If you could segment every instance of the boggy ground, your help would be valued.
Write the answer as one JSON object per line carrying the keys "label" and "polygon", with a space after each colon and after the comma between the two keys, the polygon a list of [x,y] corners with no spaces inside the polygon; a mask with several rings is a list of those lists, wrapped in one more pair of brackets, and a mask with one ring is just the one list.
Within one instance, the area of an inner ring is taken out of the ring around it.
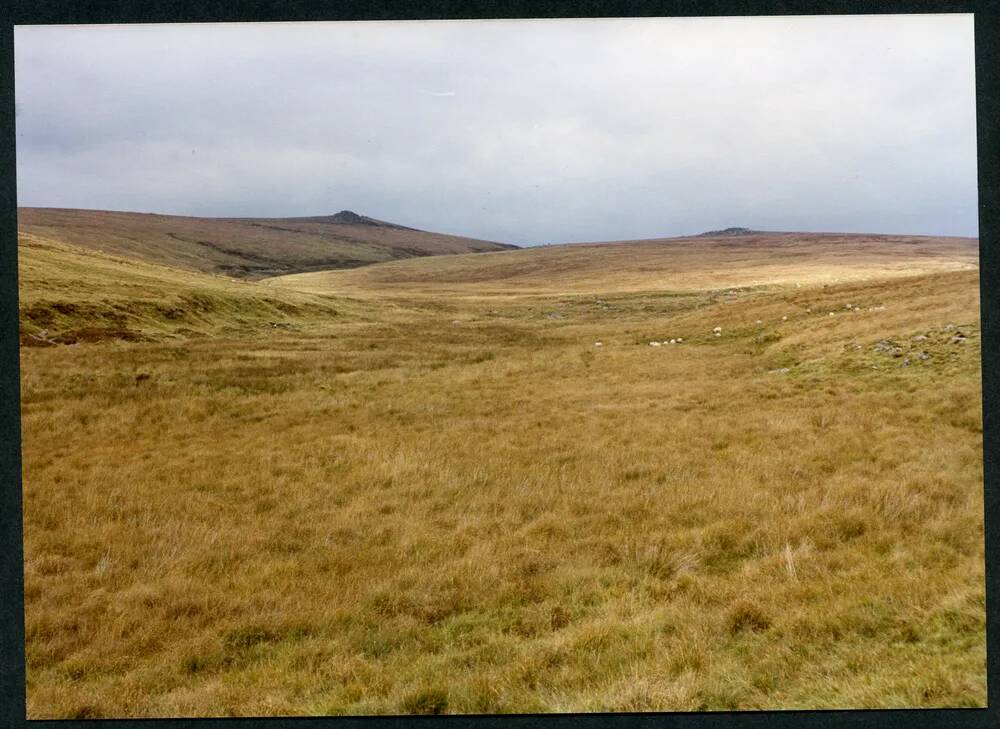
{"label": "boggy ground", "polygon": [[[985,705],[985,629],[978,272],[946,271],[864,281],[715,289],[620,291],[613,285],[563,293],[428,292],[427,285],[352,291],[352,298],[297,290],[293,284],[239,284],[49,248],[34,250],[22,249],[23,312],[52,310],[48,326],[22,320],[34,337],[22,347],[27,666],[29,717],[262,715],[441,712],[528,712],[969,706]],[[84,282],[87,306],[63,313],[53,306],[75,296],[70,276]],[[72,345],[40,342],[89,327],[99,332]],[[138,334],[124,342],[114,327]]]}

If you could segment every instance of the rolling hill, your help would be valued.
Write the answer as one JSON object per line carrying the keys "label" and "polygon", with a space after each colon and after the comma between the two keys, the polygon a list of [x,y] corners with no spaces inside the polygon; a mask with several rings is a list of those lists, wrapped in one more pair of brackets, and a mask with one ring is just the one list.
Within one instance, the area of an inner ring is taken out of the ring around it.
{"label": "rolling hill", "polygon": [[396,259],[462,253],[497,251],[516,247],[506,244],[422,231],[345,211],[329,216],[294,218],[203,218],[127,212],[23,207],[18,210],[19,231],[42,239],[55,240],[83,248],[167,266],[249,279],[308,271],[357,267]]}
{"label": "rolling hill", "polygon": [[453,256],[415,261],[398,261],[347,271],[328,271],[275,278],[267,283],[314,291],[386,292],[390,291],[481,294],[539,294],[600,292],[687,291],[780,284],[825,284],[955,270],[972,270],[978,266],[978,240],[970,238],[804,233],[771,233],[754,235],[679,238],[547,246],[479,256]]}

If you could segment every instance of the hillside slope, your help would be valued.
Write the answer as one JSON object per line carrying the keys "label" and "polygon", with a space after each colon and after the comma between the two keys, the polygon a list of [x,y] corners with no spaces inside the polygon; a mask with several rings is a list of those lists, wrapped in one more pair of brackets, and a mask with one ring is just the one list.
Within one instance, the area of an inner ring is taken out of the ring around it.
{"label": "hillside slope", "polygon": [[18,244],[20,338],[22,346],[35,347],[116,340],[143,341],[211,336],[258,335],[263,331],[313,329],[329,321],[349,319],[360,308],[341,298],[262,288],[258,284],[119,257],[23,233]]}
{"label": "hillside slope", "polygon": [[344,211],[331,216],[298,218],[204,218],[125,212],[44,208],[18,208],[19,231],[89,249],[158,264],[251,279],[298,272],[355,267],[403,258],[502,250],[515,247],[506,244],[415,230]]}
{"label": "hillside slope", "polygon": [[978,240],[967,238],[834,234],[770,233],[761,235],[704,237],[578,244],[530,248],[504,253],[392,262],[350,271],[327,271],[269,279],[268,284],[317,291],[395,291],[439,293],[446,291],[479,295],[484,293],[537,294],[601,292],[689,291],[765,285],[824,284],[954,270],[972,270],[978,266]]}

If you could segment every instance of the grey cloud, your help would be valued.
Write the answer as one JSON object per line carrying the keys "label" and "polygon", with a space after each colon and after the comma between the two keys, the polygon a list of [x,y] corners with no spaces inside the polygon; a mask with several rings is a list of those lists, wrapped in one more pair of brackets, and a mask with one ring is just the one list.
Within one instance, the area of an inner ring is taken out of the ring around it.
{"label": "grey cloud", "polygon": [[772,229],[977,234],[974,62],[971,15],[855,17],[347,23],[169,26],[19,27],[15,35],[19,204],[140,210],[195,215],[313,215],[348,209],[408,225],[524,244],[665,236],[735,225]]}

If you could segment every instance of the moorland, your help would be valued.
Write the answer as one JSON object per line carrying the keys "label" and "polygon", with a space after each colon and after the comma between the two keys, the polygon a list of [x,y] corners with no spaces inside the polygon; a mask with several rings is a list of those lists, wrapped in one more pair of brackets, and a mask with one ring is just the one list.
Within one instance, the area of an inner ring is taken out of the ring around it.
{"label": "moorland", "polygon": [[19,242],[27,675],[29,718],[156,716],[541,712],[984,706],[986,698],[978,241],[914,236],[764,233],[512,249],[347,218],[276,223],[165,221],[85,211],[22,211]]}

